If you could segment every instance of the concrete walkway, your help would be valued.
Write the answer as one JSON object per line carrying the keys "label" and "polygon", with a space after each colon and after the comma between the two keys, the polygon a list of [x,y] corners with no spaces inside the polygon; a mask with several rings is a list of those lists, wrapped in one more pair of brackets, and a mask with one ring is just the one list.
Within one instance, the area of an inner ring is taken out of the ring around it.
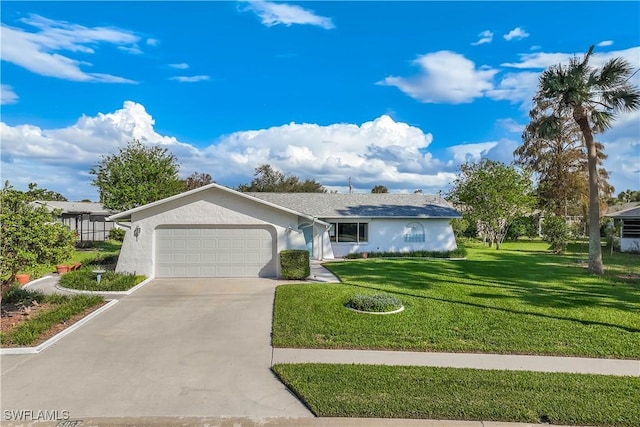
{"label": "concrete walkway", "polygon": [[272,364],[285,363],[315,363],[348,364],[395,365],[406,366],[423,366],[502,370],[596,374],[620,376],[640,376],[640,360],[600,359],[588,358],[518,355],[485,354],[465,353],[446,353],[390,351],[355,350],[299,349],[273,348]]}

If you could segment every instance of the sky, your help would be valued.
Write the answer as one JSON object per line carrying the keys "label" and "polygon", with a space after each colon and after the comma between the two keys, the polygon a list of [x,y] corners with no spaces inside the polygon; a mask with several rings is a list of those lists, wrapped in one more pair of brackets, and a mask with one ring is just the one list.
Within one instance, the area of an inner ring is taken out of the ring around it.
{"label": "sky", "polygon": [[[595,67],[617,56],[640,68],[640,2],[399,2],[395,1],[309,2],[232,1],[162,2],[48,2],[3,1],[1,18],[0,175],[17,189],[26,189],[30,181],[74,200],[99,200],[89,172],[105,155],[115,154],[133,138],[166,148],[178,158],[181,178],[196,172],[209,173],[217,183],[233,187],[251,181],[255,167],[267,163],[284,172],[316,180],[329,189],[346,193],[350,179],[355,192],[368,192],[376,185],[384,185],[392,192],[448,192],[462,163],[487,158],[510,163],[528,117],[540,73],[548,67],[585,54],[591,44],[596,46],[592,62]],[[621,114],[610,130],[597,136],[609,158],[604,162],[616,191],[640,190],[640,112]],[[640,85],[640,72],[632,80]]]}

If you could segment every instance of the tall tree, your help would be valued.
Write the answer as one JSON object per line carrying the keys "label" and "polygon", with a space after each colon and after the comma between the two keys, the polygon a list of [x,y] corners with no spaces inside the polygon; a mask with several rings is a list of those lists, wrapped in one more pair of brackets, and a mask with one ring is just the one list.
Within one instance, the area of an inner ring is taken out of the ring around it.
{"label": "tall tree", "polygon": [[371,193],[387,193],[389,192],[387,187],[383,185],[377,185],[372,188]]}
{"label": "tall tree", "polygon": [[[538,174],[538,191],[539,207],[548,213],[552,213],[558,216],[579,215],[587,216],[588,208],[588,172],[586,150],[580,129],[571,116],[566,115],[560,118],[557,131],[550,135],[541,132],[541,125],[545,123],[545,113],[550,105],[545,100],[537,100],[529,115],[531,120],[522,135],[523,144],[514,151],[517,164],[527,167]],[[598,148],[599,182],[602,206],[611,194],[614,188],[608,184],[608,173],[601,165],[606,156],[602,150],[602,144],[595,142]]]}
{"label": "tall tree", "polygon": [[237,189],[242,192],[274,192],[297,193],[326,193],[327,191],[322,185],[313,179],[307,179],[302,181],[296,176],[283,173],[274,169],[271,165],[264,164],[257,167],[255,170],[254,178],[250,184],[242,184]]}
{"label": "tall tree", "polygon": [[519,170],[514,166],[491,160],[484,159],[479,162],[461,164],[458,176],[454,182],[454,186],[448,196],[450,201],[461,209],[464,217],[472,224],[477,224],[478,228],[488,239],[491,246],[494,242],[498,250],[510,225],[517,218],[530,211],[534,201],[531,179],[529,173]]}
{"label": "tall tree", "polygon": [[213,183],[211,175],[207,173],[194,172],[194,173],[187,177],[183,182],[184,187],[184,191],[192,190]]}
{"label": "tall tree", "polygon": [[26,197],[33,201],[37,200],[48,201],[67,201],[67,199],[60,193],[42,188],[38,188],[38,183],[30,183],[28,186],[29,190],[25,193]]}
{"label": "tall tree", "polygon": [[570,60],[568,65],[558,64],[550,67],[541,74],[539,81],[539,89],[533,100],[536,105],[547,105],[545,111],[541,113],[538,127],[540,134],[551,139],[560,132],[563,117],[570,116],[579,127],[586,147],[589,188],[589,271],[595,274],[604,274],[602,259],[600,237],[600,193],[598,165],[598,146],[594,139],[594,134],[608,129],[619,112],[637,110],[640,106],[640,90],[628,82],[634,73],[632,65],[621,57],[613,58],[597,69],[589,65],[589,61],[595,46],[591,46],[582,60],[575,57]]}
{"label": "tall tree", "polygon": [[31,203],[33,199],[28,193],[15,190],[7,180],[0,193],[0,236],[0,275],[3,285],[3,290],[13,282],[17,273],[38,264],[52,264],[63,261],[71,255],[76,241],[76,236],[68,227],[55,220],[55,212],[51,212],[44,206],[38,206]]}
{"label": "tall tree", "polygon": [[148,146],[137,140],[132,140],[116,154],[103,156],[99,163],[89,171],[94,177],[92,184],[98,188],[100,200],[106,208],[120,211],[129,209],[180,193],[183,189],[183,185],[178,176],[179,165],[176,157],[165,148],[157,146]]}

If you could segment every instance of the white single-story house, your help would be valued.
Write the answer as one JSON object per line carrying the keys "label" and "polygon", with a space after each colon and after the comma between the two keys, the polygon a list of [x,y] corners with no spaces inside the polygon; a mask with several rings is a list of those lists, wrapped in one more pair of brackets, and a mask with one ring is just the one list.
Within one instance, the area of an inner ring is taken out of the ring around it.
{"label": "white single-story house", "polygon": [[50,211],[58,210],[61,214],[57,219],[78,234],[78,240],[82,242],[87,241],[106,241],[109,236],[109,231],[114,227],[115,223],[106,218],[116,212],[104,208],[101,203],[87,202],[45,201],[36,201],[32,203],[37,206],[44,206]]}
{"label": "white single-story house", "polygon": [[131,230],[126,233],[116,271],[141,273],[149,277],[276,277],[280,276],[279,253],[287,249],[307,249],[314,260],[332,259],[356,252],[396,251],[405,252],[418,250],[445,251],[457,249],[450,219],[460,217],[459,213],[441,197],[417,194],[257,193],[242,193],[214,183],[114,215],[108,218]]}
{"label": "white single-story house", "polygon": [[620,250],[624,252],[640,252],[640,205],[615,212],[607,214],[606,216],[613,218],[615,222],[619,224],[620,230]]}

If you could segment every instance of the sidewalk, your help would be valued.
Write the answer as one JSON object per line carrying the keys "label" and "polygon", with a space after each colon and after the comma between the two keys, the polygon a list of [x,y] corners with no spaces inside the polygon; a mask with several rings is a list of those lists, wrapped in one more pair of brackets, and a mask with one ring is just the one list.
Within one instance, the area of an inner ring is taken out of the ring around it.
{"label": "sidewalk", "polygon": [[474,369],[555,372],[610,375],[619,376],[640,376],[640,360],[600,359],[568,357],[489,354],[463,353],[444,353],[393,351],[355,350],[305,349],[273,348],[272,364],[285,363],[320,363],[343,364],[365,364],[470,368]]}

